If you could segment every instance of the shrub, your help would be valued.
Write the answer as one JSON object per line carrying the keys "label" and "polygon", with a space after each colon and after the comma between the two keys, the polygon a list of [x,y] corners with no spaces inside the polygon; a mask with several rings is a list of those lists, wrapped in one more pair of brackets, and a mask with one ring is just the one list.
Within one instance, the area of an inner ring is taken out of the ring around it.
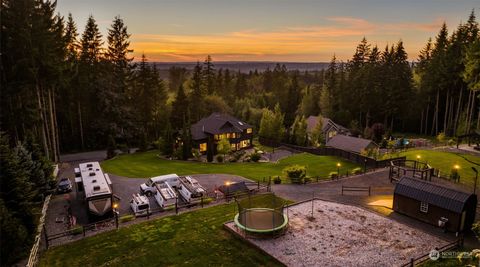
{"label": "shrub", "polygon": [[251,161],[256,162],[258,162],[260,160],[261,156],[259,153],[255,152],[256,153],[252,153],[250,156]]}
{"label": "shrub", "polygon": [[297,184],[303,183],[306,176],[306,167],[304,166],[296,165],[292,165],[283,169],[283,172],[287,178],[288,177],[291,181],[293,183],[299,183]]}
{"label": "shrub", "polygon": [[455,181],[459,181],[460,180],[460,176],[458,171],[458,167],[456,166],[452,168],[450,174],[450,179]]}
{"label": "shrub", "polygon": [[134,220],[135,218],[135,216],[133,215],[126,215],[119,218],[119,220],[120,223],[123,223]]}
{"label": "shrub", "polygon": [[358,167],[356,169],[355,167],[352,171],[353,174],[355,175],[362,174],[363,173],[362,168]]}
{"label": "shrub", "polygon": [[206,197],[208,198],[204,198],[203,201],[204,204],[208,204],[214,201],[214,199],[210,197]]}
{"label": "shrub", "polygon": [[333,179],[338,179],[338,172],[330,172],[329,175],[329,179],[330,177],[333,181]]}
{"label": "shrub", "polygon": [[479,241],[480,241],[480,221],[478,221],[472,225],[472,230]]}
{"label": "shrub", "polygon": [[199,149],[194,149],[196,148],[192,149],[192,154],[194,158],[198,161],[201,161],[201,154]]}
{"label": "shrub", "polygon": [[440,132],[437,136],[436,138],[439,143],[444,144],[445,142],[445,140],[446,136],[444,132]]}
{"label": "shrub", "polygon": [[76,235],[84,233],[83,232],[83,228],[82,226],[78,226],[70,230],[70,232],[72,235]]}
{"label": "shrub", "polygon": [[273,179],[274,184],[281,184],[282,180],[281,180],[280,176],[278,176]]}
{"label": "shrub", "polygon": [[216,158],[217,162],[222,163],[224,159],[222,155],[217,155]]}

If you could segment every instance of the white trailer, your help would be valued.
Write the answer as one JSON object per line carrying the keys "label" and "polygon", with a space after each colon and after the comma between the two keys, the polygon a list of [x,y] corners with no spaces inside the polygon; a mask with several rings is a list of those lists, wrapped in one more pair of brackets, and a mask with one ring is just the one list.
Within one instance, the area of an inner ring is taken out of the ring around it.
{"label": "white trailer", "polygon": [[177,195],[173,189],[168,182],[163,182],[159,183],[156,183],[155,188],[156,186],[156,190],[155,199],[159,206],[163,209],[167,209],[175,205],[177,201]]}
{"label": "white trailer", "polygon": [[178,190],[183,199],[188,203],[199,203],[204,196],[206,196],[206,190],[201,186],[197,180],[189,176],[183,176],[179,177],[179,179],[180,184]]}

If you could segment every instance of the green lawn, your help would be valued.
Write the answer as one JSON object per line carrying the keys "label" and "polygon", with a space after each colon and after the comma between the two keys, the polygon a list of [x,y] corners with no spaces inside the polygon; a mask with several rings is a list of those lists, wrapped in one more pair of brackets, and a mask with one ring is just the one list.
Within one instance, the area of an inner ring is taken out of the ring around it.
{"label": "green lawn", "polygon": [[[473,184],[475,174],[471,168],[472,167],[476,167],[480,172],[480,161],[480,157],[476,156],[461,154],[457,155],[456,153],[447,152],[432,150],[410,150],[405,152],[400,153],[400,156],[405,156],[408,158],[406,159],[415,160],[418,154],[421,156],[421,161],[427,163],[434,168],[439,169],[444,176],[449,176],[450,172],[454,165],[458,164],[460,167],[459,174],[460,172],[460,182],[466,184]],[[476,165],[470,162],[475,162],[479,165]]]}
{"label": "green lawn", "polygon": [[256,163],[252,162],[240,163],[209,163],[191,162],[161,159],[157,155],[159,151],[149,151],[149,152],[121,155],[111,160],[102,162],[102,167],[106,172],[127,177],[149,177],[171,173],[176,173],[180,175],[217,173],[232,174],[242,176],[254,180],[262,181],[264,177],[282,175],[282,170],[287,166],[294,164],[303,165],[307,167],[307,175],[311,177],[319,176],[326,179],[331,171],[337,171],[336,163],[340,162],[342,167],[339,171],[343,174],[348,170],[349,172],[358,165],[344,160],[340,158],[329,156],[318,156],[306,153],[298,154],[283,159],[278,163]]}
{"label": "green lawn", "polygon": [[223,229],[223,223],[234,218],[235,204],[231,203],[212,207],[179,215],[162,218],[122,228],[87,238],[62,246],[51,248],[41,257],[40,266],[139,266],[143,267],[150,266],[278,266],[272,258],[249,246],[245,243],[235,238]]}

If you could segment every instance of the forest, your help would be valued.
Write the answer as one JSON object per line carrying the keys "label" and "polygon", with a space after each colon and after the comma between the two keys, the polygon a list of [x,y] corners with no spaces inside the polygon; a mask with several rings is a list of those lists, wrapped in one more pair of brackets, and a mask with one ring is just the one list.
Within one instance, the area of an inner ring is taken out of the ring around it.
{"label": "forest", "polygon": [[[24,256],[25,249],[12,253],[6,249],[18,241],[24,249],[32,242],[35,203],[51,188],[51,162],[58,162],[60,153],[110,148],[109,150],[137,147],[144,149],[159,143],[166,153],[172,153],[176,135],[181,133],[183,141],[188,143],[189,125],[213,112],[230,113],[250,123],[263,137],[280,136],[287,142],[306,145],[305,140],[296,133],[304,131],[306,118],[311,115],[321,115],[349,128],[358,135],[372,139],[372,126],[382,127],[389,133],[409,133],[432,136],[442,133],[452,138],[480,128],[479,105],[480,77],[480,40],[479,27],[473,10],[465,22],[450,31],[444,23],[436,36],[428,40],[414,62],[409,61],[402,39],[385,47],[377,47],[364,38],[353,48],[352,58],[345,62],[337,60],[334,53],[327,69],[317,71],[297,71],[278,64],[272,70],[243,72],[216,67],[210,55],[191,70],[181,67],[171,67],[168,72],[168,79],[162,80],[154,62],[149,62],[147,54],[135,59],[131,56],[130,37],[127,26],[120,16],[115,17],[107,30],[107,35],[103,37],[93,14],[89,17],[84,29],[78,29],[72,14],[63,15],[56,13],[56,2],[37,0],[3,0],[1,14],[1,156],[2,161],[0,203],[2,231],[13,225],[22,226],[2,237],[2,259],[10,263]],[[269,119],[276,121],[275,127],[266,128]],[[185,146],[183,150],[186,157],[192,154]]]}

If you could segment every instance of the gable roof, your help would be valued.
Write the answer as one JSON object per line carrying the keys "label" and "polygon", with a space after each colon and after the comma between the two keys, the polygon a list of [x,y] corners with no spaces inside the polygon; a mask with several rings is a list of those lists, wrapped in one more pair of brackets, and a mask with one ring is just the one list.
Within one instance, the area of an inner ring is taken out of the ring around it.
{"label": "gable roof", "polygon": [[203,118],[199,121],[191,126],[191,132],[193,140],[199,140],[207,138],[207,134],[217,134],[237,132],[242,132],[248,128],[252,128],[252,126],[247,123],[227,114],[216,113],[212,113],[210,116]]}
{"label": "gable roof", "polygon": [[333,127],[337,129],[337,130],[341,132],[348,133],[348,129],[334,122],[330,119],[325,117],[317,116],[310,116],[306,119],[307,123],[307,132],[312,132],[315,128],[319,121],[319,117],[321,117],[322,121],[322,131],[325,132],[329,127]]}
{"label": "gable roof", "polygon": [[460,214],[463,210],[466,203],[470,197],[474,197],[474,195],[459,191],[426,181],[408,177],[402,177],[397,183],[395,187],[394,194],[401,195],[437,206]]}
{"label": "gable roof", "polygon": [[373,144],[373,145],[378,146],[371,140],[367,139],[348,136],[340,134],[338,134],[334,136],[326,143],[326,146],[328,146],[336,148],[347,151],[351,151],[353,152],[360,153],[369,146]]}

